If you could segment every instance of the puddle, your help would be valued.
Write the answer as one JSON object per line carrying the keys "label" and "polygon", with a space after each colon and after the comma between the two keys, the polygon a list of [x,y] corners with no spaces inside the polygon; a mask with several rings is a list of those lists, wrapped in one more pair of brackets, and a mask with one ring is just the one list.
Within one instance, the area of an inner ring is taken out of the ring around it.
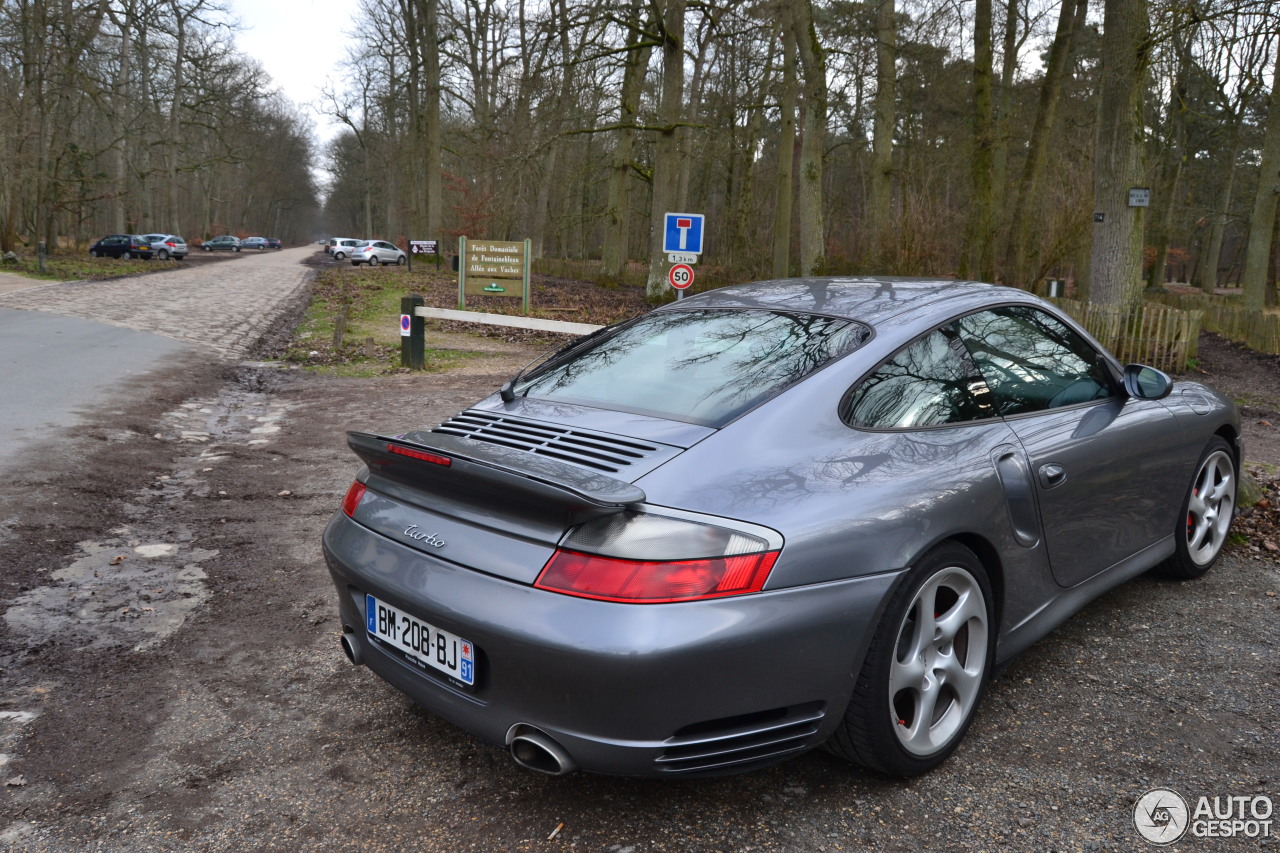
{"label": "puddle", "polygon": [[208,476],[233,447],[259,447],[271,443],[288,408],[269,393],[276,383],[260,375],[273,372],[269,365],[244,365],[218,398],[187,401],[163,417],[154,438],[176,445],[172,469],[125,499],[126,523],[108,532],[105,538],[80,542],[66,564],[47,573],[48,583],[20,595],[3,615],[14,635],[24,637],[32,648],[53,640],[73,643],[86,650],[118,649],[145,650],[174,634],[209,595],[203,564],[220,553],[197,545],[204,531],[192,530],[183,520],[182,502],[211,495]]}

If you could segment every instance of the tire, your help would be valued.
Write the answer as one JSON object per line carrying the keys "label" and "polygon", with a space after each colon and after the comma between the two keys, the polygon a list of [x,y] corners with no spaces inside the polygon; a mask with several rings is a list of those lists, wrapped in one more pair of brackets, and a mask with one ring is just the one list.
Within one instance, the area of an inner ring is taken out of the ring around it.
{"label": "tire", "polygon": [[203,251],[209,252],[211,253],[212,252],[212,248],[207,246],[202,246]]}
{"label": "tire", "polygon": [[406,262],[406,256],[402,254],[397,256],[396,264],[399,266],[403,266]]}
{"label": "tire", "polygon": [[128,260],[132,260],[134,256],[131,251],[125,251],[120,255],[121,259]]}
{"label": "tire", "polygon": [[379,265],[380,261],[377,255],[371,255],[368,261],[369,267],[375,267]]}
{"label": "tire", "polygon": [[237,246],[233,247],[233,251],[237,253],[241,252],[241,247]]}
{"label": "tire", "polygon": [[937,767],[956,749],[970,725],[984,693],[994,654],[994,605],[986,570],[971,550],[955,542],[945,542],[923,556],[895,590],[868,649],[841,724],[826,745],[828,750],[856,764],[894,776],[915,776]]}
{"label": "tire", "polygon": [[341,252],[333,252],[333,258],[338,261],[340,261],[345,258],[345,254]]}
{"label": "tire", "polygon": [[156,255],[157,259],[162,261],[166,261],[170,259],[170,255],[168,251],[162,248]]}
{"label": "tire", "polygon": [[98,258],[99,256],[99,252],[95,250],[91,250],[89,254],[93,258]]}
{"label": "tire", "polygon": [[1177,579],[1192,579],[1202,576],[1216,561],[1226,540],[1234,513],[1238,481],[1234,456],[1229,442],[1215,435],[1207,444],[1198,461],[1175,524],[1176,553],[1159,566],[1160,574]]}

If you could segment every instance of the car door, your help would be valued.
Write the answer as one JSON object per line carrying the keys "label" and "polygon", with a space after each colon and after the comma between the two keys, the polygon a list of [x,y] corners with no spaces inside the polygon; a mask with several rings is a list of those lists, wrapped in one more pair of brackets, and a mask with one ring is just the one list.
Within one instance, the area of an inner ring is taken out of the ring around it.
{"label": "car door", "polygon": [[961,338],[984,376],[993,407],[1016,433],[1030,470],[1054,578],[1063,587],[1071,587],[1152,546],[1174,532],[1178,500],[1182,488],[1176,449],[1180,445],[1179,426],[1171,413],[1161,402],[1128,398],[1103,355],[1059,318],[1031,306],[1004,306],[970,314],[956,321]]}

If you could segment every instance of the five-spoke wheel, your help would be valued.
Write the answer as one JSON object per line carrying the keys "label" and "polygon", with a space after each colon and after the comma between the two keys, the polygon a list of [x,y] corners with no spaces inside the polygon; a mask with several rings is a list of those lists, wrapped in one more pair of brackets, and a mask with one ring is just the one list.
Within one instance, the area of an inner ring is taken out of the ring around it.
{"label": "five-spoke wheel", "polygon": [[1214,436],[1205,447],[1198,462],[1177,522],[1175,554],[1160,567],[1164,573],[1176,578],[1189,579],[1203,575],[1216,560],[1225,542],[1234,513],[1238,485],[1235,460],[1230,445],[1221,436]]}
{"label": "five-spoke wheel", "polygon": [[859,764],[894,775],[916,775],[936,767],[954,751],[971,722],[984,690],[991,664],[994,640],[993,603],[988,576],[975,554],[957,542],[945,542],[924,555],[896,589],[865,658],[842,724],[827,745],[829,750]]}

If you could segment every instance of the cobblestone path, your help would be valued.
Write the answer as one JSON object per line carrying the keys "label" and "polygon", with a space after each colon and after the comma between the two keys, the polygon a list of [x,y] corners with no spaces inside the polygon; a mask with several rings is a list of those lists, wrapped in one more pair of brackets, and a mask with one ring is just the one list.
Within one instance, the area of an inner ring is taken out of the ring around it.
{"label": "cobblestone path", "polygon": [[244,253],[228,259],[202,259],[195,252],[180,269],[113,280],[44,284],[0,294],[0,308],[31,310],[89,319],[208,347],[226,359],[240,359],[288,312],[311,279],[312,270],[300,262],[316,249],[311,246],[259,253]]}

